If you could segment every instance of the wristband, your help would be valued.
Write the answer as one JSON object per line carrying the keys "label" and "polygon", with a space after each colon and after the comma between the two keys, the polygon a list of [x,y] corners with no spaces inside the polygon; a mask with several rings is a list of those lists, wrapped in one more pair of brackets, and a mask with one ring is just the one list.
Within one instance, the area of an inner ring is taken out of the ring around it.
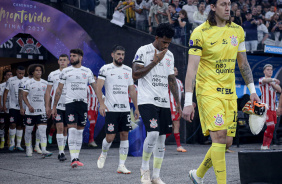
{"label": "wristband", "polygon": [[250,94],[255,93],[256,93],[256,89],[255,88],[254,83],[251,83],[247,85],[248,88],[250,92]]}
{"label": "wristband", "polygon": [[275,80],[276,79],[272,78],[272,82],[275,82]]}
{"label": "wristband", "polygon": [[193,93],[191,92],[186,92],[185,95],[185,100],[184,107],[192,105]]}

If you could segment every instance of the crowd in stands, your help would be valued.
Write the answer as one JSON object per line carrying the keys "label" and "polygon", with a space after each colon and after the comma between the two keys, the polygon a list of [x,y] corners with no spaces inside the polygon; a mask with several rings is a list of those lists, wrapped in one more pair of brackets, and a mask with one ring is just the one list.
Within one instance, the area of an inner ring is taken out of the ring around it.
{"label": "crowd in stands", "polygon": [[[125,23],[130,26],[134,27],[139,30],[154,34],[157,24],[169,22],[175,29],[175,35],[173,39],[174,43],[187,46],[190,35],[195,28],[206,21],[208,15],[210,10],[209,0],[124,0],[120,1],[116,0],[87,0],[87,2],[94,2],[89,4],[88,9],[83,0],[80,0],[80,7],[83,9],[94,13],[95,11],[91,9],[93,3],[96,4],[96,15],[105,5],[106,7],[107,13],[105,13],[106,17],[110,19],[114,11],[124,12],[126,17]],[[247,51],[263,50],[264,45],[272,45],[282,47],[282,0],[231,0],[232,3],[230,13],[232,21],[244,28],[246,37],[246,45]],[[68,2],[72,2],[73,6],[78,0],[65,0]]]}

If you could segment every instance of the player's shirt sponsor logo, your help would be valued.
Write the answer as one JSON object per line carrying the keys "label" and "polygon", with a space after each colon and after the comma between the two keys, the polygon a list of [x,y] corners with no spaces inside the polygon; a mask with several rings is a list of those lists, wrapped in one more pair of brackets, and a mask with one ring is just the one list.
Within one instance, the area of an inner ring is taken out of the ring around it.
{"label": "player's shirt sponsor logo", "polygon": [[109,132],[113,132],[114,130],[114,124],[108,124],[108,130]]}
{"label": "player's shirt sponsor logo", "polygon": [[214,124],[215,122],[215,125],[220,126],[224,124],[224,121],[222,117],[223,117],[222,113],[221,115],[217,114],[217,116],[214,116],[215,120]]}
{"label": "player's shirt sponsor logo", "polygon": [[150,127],[153,128],[157,128],[158,127],[157,120],[153,118],[154,119],[149,120],[150,122]]}

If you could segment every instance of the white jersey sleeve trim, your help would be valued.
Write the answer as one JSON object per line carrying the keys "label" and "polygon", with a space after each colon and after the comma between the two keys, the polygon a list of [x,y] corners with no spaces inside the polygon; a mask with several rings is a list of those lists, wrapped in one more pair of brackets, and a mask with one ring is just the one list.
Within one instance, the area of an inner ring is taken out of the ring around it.
{"label": "white jersey sleeve trim", "polygon": [[240,51],[238,52],[246,50],[245,43],[246,42],[241,42],[238,47],[238,51]]}

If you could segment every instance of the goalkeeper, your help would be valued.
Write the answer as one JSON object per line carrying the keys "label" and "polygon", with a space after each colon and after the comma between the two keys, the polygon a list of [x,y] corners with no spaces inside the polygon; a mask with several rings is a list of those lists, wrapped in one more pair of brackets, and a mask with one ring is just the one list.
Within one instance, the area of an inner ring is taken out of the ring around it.
{"label": "goalkeeper", "polygon": [[232,139],[235,135],[237,122],[237,98],[235,86],[235,70],[236,58],[241,73],[251,93],[250,97],[251,101],[260,101],[255,89],[251,69],[247,60],[245,45],[244,31],[242,27],[230,21],[230,8],[231,4],[230,0],[210,0],[211,10],[206,21],[195,29],[192,34],[189,43],[190,47],[189,52],[189,59],[185,84],[185,101],[183,113],[183,118],[190,122],[194,119],[194,109],[192,105],[192,99],[194,87],[196,83],[196,93],[200,118],[203,134],[206,136],[210,135],[212,140],[212,146],[208,151],[203,161],[200,165],[197,170],[190,170],[189,175],[193,183],[203,183],[203,178],[208,169],[213,166],[218,184],[226,184],[226,168],[225,153],[226,147],[232,145]]}

